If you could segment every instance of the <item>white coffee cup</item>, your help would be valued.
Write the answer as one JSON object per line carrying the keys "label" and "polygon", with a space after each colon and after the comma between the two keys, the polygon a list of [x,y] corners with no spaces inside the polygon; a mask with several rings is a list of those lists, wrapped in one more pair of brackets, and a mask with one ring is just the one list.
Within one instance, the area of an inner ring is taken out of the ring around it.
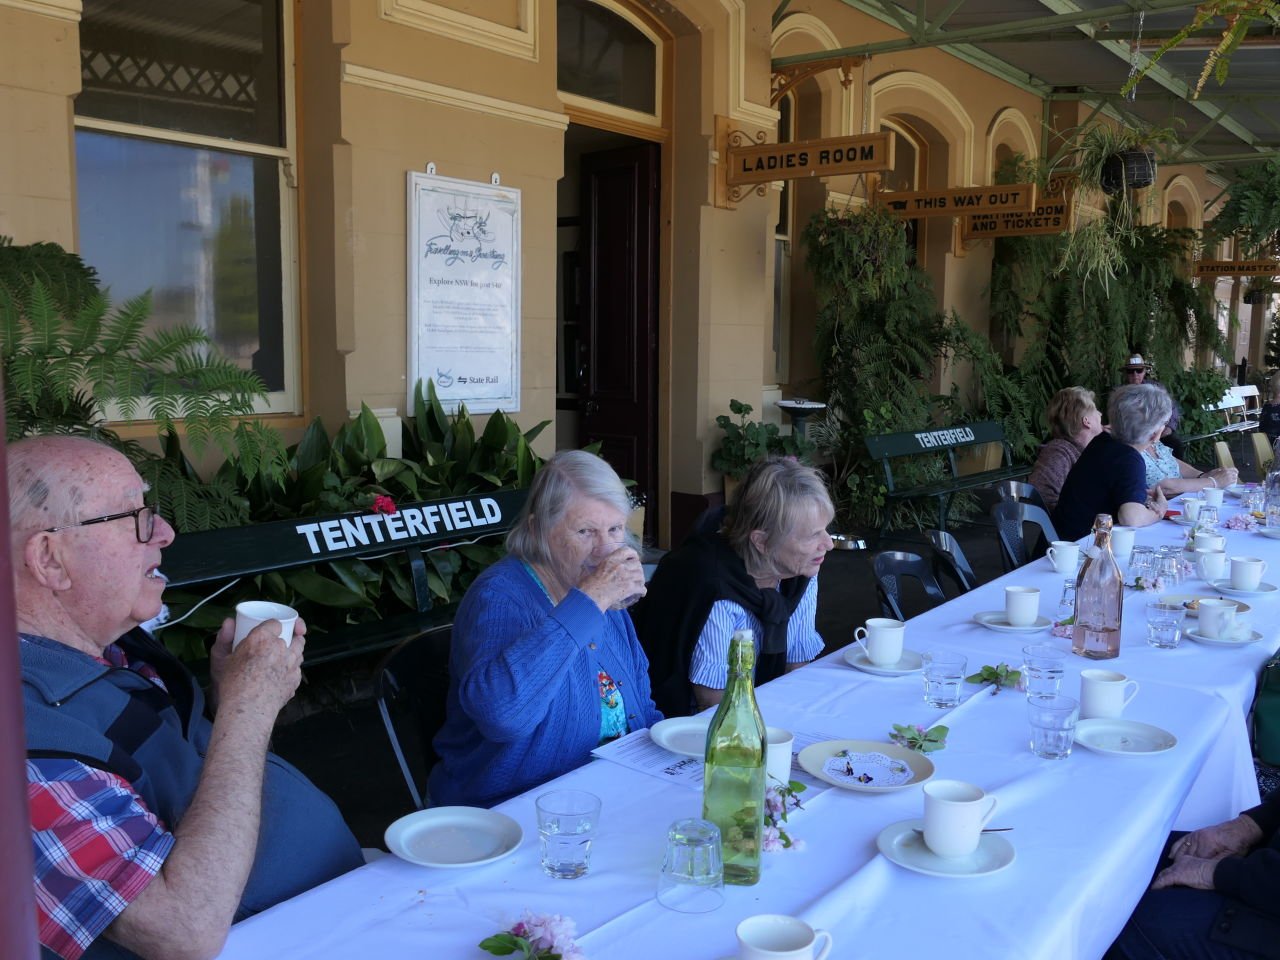
{"label": "white coffee cup", "polygon": [[1218,550],[1225,550],[1226,541],[1225,536],[1207,531],[1202,530],[1195,535],[1194,542],[1195,549]]}
{"label": "white coffee cup", "polygon": [[764,914],[749,917],[738,924],[736,932],[741,960],[825,960],[831,951],[832,940],[831,933],[820,929],[816,930],[800,919],[778,914]]}
{"label": "white coffee cup", "polygon": [[297,611],[285,605],[267,601],[246,601],[238,604],[235,609],[235,625],[232,645],[233,649],[259,624],[269,620],[276,620],[280,622],[280,637],[288,647],[291,643],[295,622],[298,617]]}
{"label": "white coffee cup", "polygon": [[1230,575],[1231,585],[1234,589],[1250,591],[1258,589],[1263,575],[1267,567],[1266,562],[1260,558],[1252,557],[1235,556],[1230,558]]}
{"label": "white coffee cup", "polygon": [[1111,543],[1113,554],[1118,564],[1127,566],[1134,545],[1136,532],[1134,527],[1120,526],[1114,526],[1111,535]]}
{"label": "white coffee cup", "polygon": [[1201,491],[1205,504],[1210,506],[1221,507],[1224,501],[1224,490],[1216,486],[1210,486],[1205,488]]}
{"label": "white coffee cup", "polygon": [[902,656],[905,628],[905,624],[901,621],[888,618],[871,618],[866,622],[866,626],[854,629],[854,638],[861,648],[869,661],[876,666],[891,666],[898,663]]}
{"label": "white coffee cup", "polygon": [[1139,690],[1139,683],[1118,672],[1098,669],[1081,670],[1080,719],[1118,718]]}
{"label": "white coffee cup", "polygon": [[1197,572],[1201,579],[1212,583],[1223,578],[1226,568],[1226,554],[1224,550],[1218,549],[1202,549],[1198,547],[1194,552]]}
{"label": "white coffee cup", "polygon": [[1006,619],[1011,626],[1024,627],[1033,625],[1039,617],[1039,609],[1040,593],[1039,588],[1019,586],[1007,586],[1005,590],[1005,605]]}
{"label": "white coffee cup", "polygon": [[1204,503],[1201,498],[1187,496],[1181,498],[1179,501],[1184,517],[1188,520],[1194,522],[1198,518],[1200,510]]}
{"label": "white coffee cup", "polygon": [[1055,569],[1059,574],[1070,575],[1075,575],[1078,567],[1080,548],[1078,544],[1070,541],[1053,541],[1047,551],[1047,555],[1053,564]]}
{"label": "white coffee cup", "polygon": [[976,850],[980,841],[982,828],[991,819],[998,801],[975,785],[955,780],[935,780],[923,785],[924,801],[923,831],[925,844],[938,857],[950,858],[967,856]]}
{"label": "white coffee cup", "polygon": [[776,787],[786,784],[790,781],[794,746],[794,735],[789,731],[777,727],[767,726],[766,731],[767,746],[766,751],[766,787]]}
{"label": "white coffee cup", "polygon": [[1197,603],[1198,628],[1195,632],[1212,639],[1229,633],[1234,622],[1238,607],[1234,601],[1216,598],[1203,598]]}

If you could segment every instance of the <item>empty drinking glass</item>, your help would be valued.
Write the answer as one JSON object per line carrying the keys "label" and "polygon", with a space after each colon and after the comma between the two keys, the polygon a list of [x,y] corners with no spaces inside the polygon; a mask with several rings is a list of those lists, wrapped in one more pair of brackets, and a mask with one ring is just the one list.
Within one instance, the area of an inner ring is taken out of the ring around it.
{"label": "empty drinking glass", "polygon": [[1063,759],[1070,755],[1074,739],[1074,731],[1078,717],[1079,705],[1075,699],[1059,695],[1027,697],[1030,726],[1030,746],[1033,753],[1043,759]]}
{"label": "empty drinking glass", "polygon": [[1154,548],[1149,546],[1135,546],[1132,552],[1129,566],[1130,580],[1135,582],[1138,577],[1142,578],[1144,582],[1148,582],[1156,576],[1155,552]]}
{"label": "empty drinking glass", "polygon": [[1201,509],[1198,520],[1198,526],[1211,529],[1217,526],[1219,519],[1219,511],[1218,507],[1206,503]]}
{"label": "empty drinking glass", "polygon": [[691,818],[677,821],[669,828],[666,852],[659,880],[657,899],[666,907],[684,913],[704,913],[718,908],[724,900],[723,872],[720,831],[715,824],[703,819]]}
{"label": "empty drinking glass", "polygon": [[1272,503],[1266,507],[1265,518],[1265,526],[1269,529],[1280,528],[1280,503]]}
{"label": "empty drinking glass", "polygon": [[964,680],[967,661],[964,655],[947,651],[928,651],[923,656],[924,699],[931,706],[944,709],[954,707],[959,704],[961,686]]}
{"label": "empty drinking glass", "polygon": [[1064,583],[1055,618],[1055,623],[1061,623],[1075,616],[1076,581],[1071,578],[1067,578]]}
{"label": "empty drinking glass", "polygon": [[1156,601],[1146,604],[1147,624],[1147,643],[1154,647],[1166,649],[1176,648],[1180,643],[1182,626],[1186,611],[1181,603],[1169,603],[1161,601]]}

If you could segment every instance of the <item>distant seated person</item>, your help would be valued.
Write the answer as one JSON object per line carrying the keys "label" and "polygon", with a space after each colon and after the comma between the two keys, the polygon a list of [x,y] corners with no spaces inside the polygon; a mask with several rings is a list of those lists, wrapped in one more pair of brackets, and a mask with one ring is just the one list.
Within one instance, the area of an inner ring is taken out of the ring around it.
{"label": "distant seated person", "polygon": [[1280,372],[1276,372],[1268,382],[1268,396],[1267,401],[1261,408],[1259,423],[1259,429],[1265,434],[1272,445],[1280,438]]}
{"label": "distant seated person", "polygon": [[1248,960],[1252,958],[1280,958],[1280,791],[1275,791],[1259,805],[1228,821],[1187,834],[1173,834],[1150,888],[1106,956],[1108,960],[1163,960],[1167,958],[1202,958],[1206,960]]}
{"label": "distant seated person", "polygon": [[1146,473],[1146,483],[1149,488],[1158,486],[1167,498],[1186,493],[1194,493],[1210,486],[1227,487],[1238,480],[1238,471],[1233,467],[1202,471],[1175,457],[1172,449],[1159,439],[1141,449]]}
{"label": "distant seated person", "polygon": [[752,630],[757,650],[756,685],[803,665],[821,653],[824,643],[815,626],[819,569],[833,542],[827,530],[835,514],[823,475],[793,459],[773,458],[756,463],[738,488],[720,532],[695,535],[661,561],[650,585],[650,594],[635,612],[641,639],[654,667],[651,673],[658,703],[668,715],[683,715],[719,703],[727,680],[727,652],[732,634],[743,629]]}
{"label": "distant seated person", "polygon": [[232,650],[233,621],[225,621],[211,650],[211,722],[201,688],[184,666],[138,626],[157,615],[166,581],[157,574],[162,549],[174,541],[174,529],[143,500],[147,487],[126,457],[99,442],[67,436],[24,439],[7,447],[11,537],[25,717],[27,786],[34,851],[38,933],[43,958],[211,958],[219,953],[232,924],[362,864],[359,846],[333,803],[296,770],[267,751],[276,716],[300,685],[305,626],[298,620],[289,646],[281,641],[276,620],[258,626]]}
{"label": "distant seated person", "polygon": [[1035,488],[1051,512],[1056,505],[1065,479],[1083,450],[1102,431],[1102,418],[1092,391],[1077,386],[1060,389],[1050,401],[1047,410],[1051,439],[1041,447],[1028,480]]}
{"label": "distant seated person", "polygon": [[[1158,385],[1157,381],[1151,376],[1152,366],[1138,353],[1134,353],[1120,369],[1123,385],[1147,384]],[[1170,417],[1162,431],[1161,440],[1173,451],[1173,455],[1181,459],[1185,443],[1177,434],[1181,420],[1181,413],[1176,403],[1171,403]]]}
{"label": "distant seated person", "polygon": [[446,722],[433,741],[439,760],[429,777],[431,804],[490,806],[586,763],[594,747],[662,720],[650,697],[648,664],[624,605],[645,592],[644,572],[627,525],[630,502],[624,485],[606,461],[584,451],[563,451],[538,470],[525,505],[507,539],[508,555],[484,571],[465,593],[453,626]]}
{"label": "distant seated person", "polygon": [[1167,392],[1157,384],[1139,384],[1119,387],[1111,392],[1108,405],[1109,432],[1102,432],[1089,443],[1069,473],[1063,485],[1053,519],[1057,531],[1063,539],[1074,540],[1088,534],[1098,513],[1110,514],[1118,525],[1140,527],[1155,523],[1163,518],[1167,506],[1165,496],[1158,487],[1148,487],[1142,451],[1160,438],[1168,419],[1171,402]]}

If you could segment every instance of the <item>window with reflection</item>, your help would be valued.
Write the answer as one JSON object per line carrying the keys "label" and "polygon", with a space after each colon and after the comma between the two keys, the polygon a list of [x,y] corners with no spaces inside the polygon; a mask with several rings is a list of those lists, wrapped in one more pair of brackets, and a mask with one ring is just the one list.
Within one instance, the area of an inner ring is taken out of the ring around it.
{"label": "window with reflection", "polygon": [[560,91],[647,114],[657,114],[657,49],[653,41],[634,25],[615,12],[591,0],[557,0],[558,51],[557,82]]}
{"label": "window with reflection", "polygon": [[268,410],[296,408],[297,325],[290,317],[292,271],[285,268],[283,249],[291,248],[296,228],[286,210],[285,163],[289,160],[282,66],[282,0],[203,0],[199,3],[159,3],[154,0],[84,0],[80,35],[82,88],[75,105],[79,252],[98,272],[114,303],[152,290],[154,329],[186,324],[202,328],[232,361],[259,374],[272,395]]}

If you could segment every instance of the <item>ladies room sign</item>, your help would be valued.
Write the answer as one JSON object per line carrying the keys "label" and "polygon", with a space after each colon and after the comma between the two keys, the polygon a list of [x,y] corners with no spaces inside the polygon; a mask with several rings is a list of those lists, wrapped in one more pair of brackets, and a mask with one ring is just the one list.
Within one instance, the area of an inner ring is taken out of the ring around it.
{"label": "ladies room sign", "polygon": [[464,402],[472,412],[520,411],[520,193],[518,189],[414,172],[408,174],[408,409],[412,409],[416,381],[433,379],[441,403],[452,413]]}

